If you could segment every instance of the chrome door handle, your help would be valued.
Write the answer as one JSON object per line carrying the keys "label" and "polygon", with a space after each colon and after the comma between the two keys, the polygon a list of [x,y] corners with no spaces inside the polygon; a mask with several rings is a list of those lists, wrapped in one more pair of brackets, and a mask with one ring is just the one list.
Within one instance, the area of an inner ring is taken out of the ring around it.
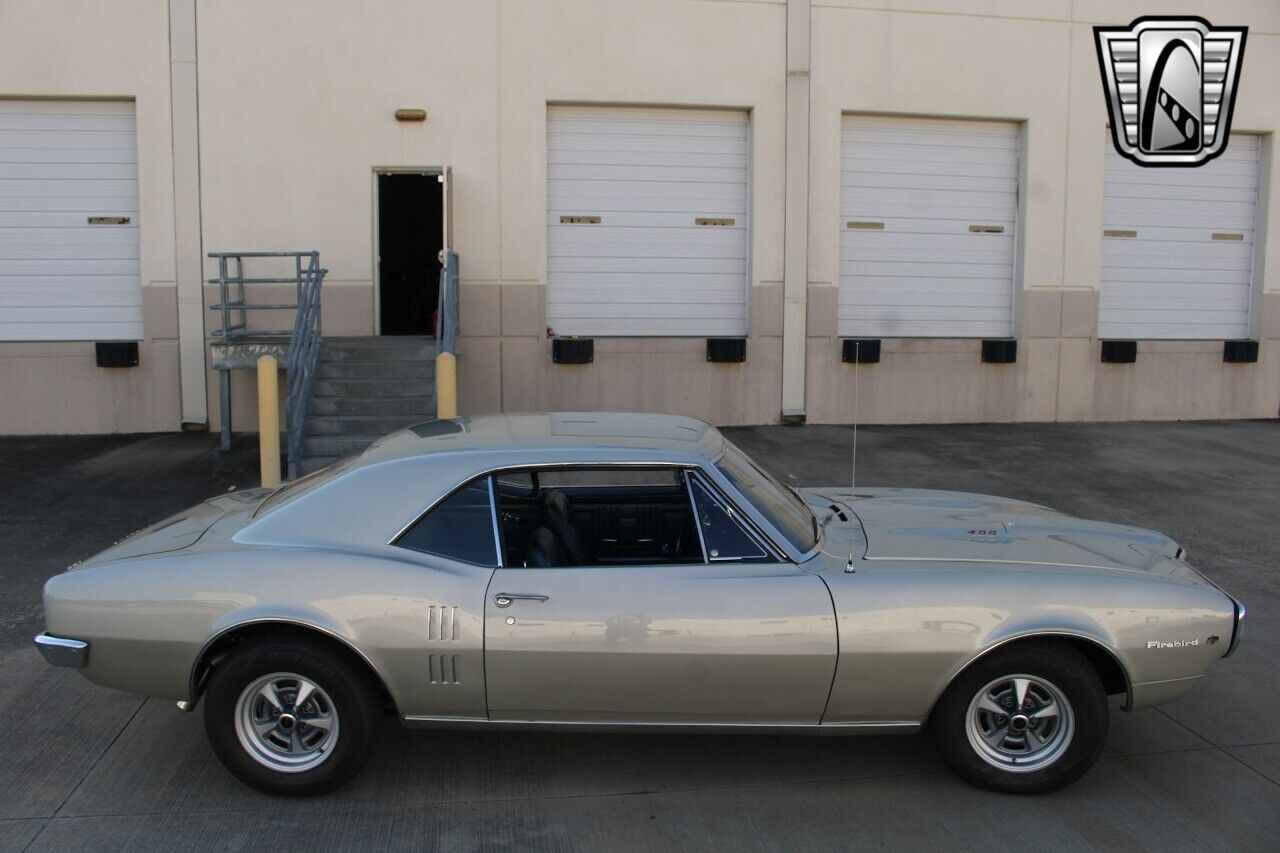
{"label": "chrome door handle", "polygon": [[505,593],[499,593],[494,596],[495,604],[499,607],[505,608],[511,605],[514,600],[527,600],[531,601],[544,602],[548,600],[550,596],[539,594]]}

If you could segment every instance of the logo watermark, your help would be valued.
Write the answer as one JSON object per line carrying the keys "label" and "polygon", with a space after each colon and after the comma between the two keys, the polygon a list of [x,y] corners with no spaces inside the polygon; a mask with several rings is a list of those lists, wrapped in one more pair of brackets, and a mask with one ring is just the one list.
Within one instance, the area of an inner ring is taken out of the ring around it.
{"label": "logo watermark", "polygon": [[1214,27],[1200,17],[1140,17],[1128,27],[1094,27],[1094,33],[1103,87],[1108,100],[1112,138],[1118,154],[1142,166],[1199,166],[1222,154],[1226,149],[1248,27]]}

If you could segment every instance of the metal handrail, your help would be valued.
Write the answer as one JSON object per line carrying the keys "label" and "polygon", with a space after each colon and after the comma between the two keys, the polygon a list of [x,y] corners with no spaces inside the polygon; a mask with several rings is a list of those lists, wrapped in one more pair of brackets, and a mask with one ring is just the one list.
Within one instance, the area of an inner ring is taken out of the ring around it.
{"label": "metal handrail", "polygon": [[[208,280],[219,287],[219,301],[210,307],[220,312],[221,328],[213,330],[212,337],[227,343],[277,340],[288,336],[288,346],[285,362],[287,381],[285,416],[288,435],[288,477],[297,477],[314,380],[317,372],[321,338],[321,289],[327,270],[320,267],[318,251],[282,252],[209,252],[209,257],[218,260],[218,276]],[[294,262],[294,277],[247,277],[244,272],[244,258],[292,258]],[[295,299],[294,303],[248,302],[245,284],[295,283]],[[253,310],[295,310],[291,330],[249,329],[247,312]],[[221,386],[223,449],[230,449],[230,392],[229,371],[223,371]]]}
{"label": "metal handrail", "polygon": [[439,254],[441,269],[439,283],[437,313],[435,330],[437,355],[444,353],[454,353],[459,329],[459,261],[457,253],[449,249],[443,249]]}
{"label": "metal handrail", "polygon": [[[283,338],[287,333],[282,330],[252,330],[248,328],[247,312],[253,310],[297,310],[301,304],[305,269],[318,267],[318,251],[287,251],[282,252],[211,252],[208,256],[218,261],[219,275],[207,281],[219,287],[219,300],[209,307],[220,312],[221,328],[213,330],[212,337],[227,342],[248,339]],[[295,261],[293,277],[245,276],[244,269],[244,258],[291,258]],[[295,301],[290,303],[248,302],[245,285],[289,283],[295,284]]]}
{"label": "metal handrail", "polygon": [[303,268],[299,259],[299,295],[293,330],[286,359],[287,381],[286,408],[286,424],[288,432],[288,477],[293,480],[298,474],[306,423],[318,362],[321,340],[321,312],[320,293],[326,270],[320,268],[318,253],[312,253],[307,267]]}

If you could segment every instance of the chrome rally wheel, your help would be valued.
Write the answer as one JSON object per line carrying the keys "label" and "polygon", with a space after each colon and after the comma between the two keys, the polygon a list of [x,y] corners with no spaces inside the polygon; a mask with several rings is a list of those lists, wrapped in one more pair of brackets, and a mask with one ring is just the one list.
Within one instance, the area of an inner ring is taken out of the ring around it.
{"label": "chrome rally wheel", "polygon": [[252,682],[241,692],[235,710],[236,733],[245,751],[256,761],[271,770],[287,773],[298,773],[313,769],[330,757],[339,734],[339,721],[336,707],[326,692],[313,681],[293,673],[271,673]]}
{"label": "chrome rally wheel", "polygon": [[1037,794],[1057,790],[1081,777],[1099,758],[1107,737],[1109,711],[1106,692],[1098,672],[1078,646],[1055,637],[1015,642],[982,656],[956,676],[935,705],[928,722],[943,759],[960,777],[977,786],[1006,793]]}
{"label": "chrome rally wheel", "polygon": [[214,752],[231,773],[247,784],[271,794],[310,796],[325,793],[341,786],[355,775],[373,750],[384,700],[377,678],[354,657],[333,642],[297,631],[263,630],[258,636],[241,642],[213,667],[204,696],[204,723]]}
{"label": "chrome rally wheel", "polygon": [[967,734],[971,745],[980,758],[1000,770],[1023,773],[1040,770],[1056,762],[1068,748],[1074,733],[1074,715],[1070,704],[1061,690],[1046,679],[1025,674],[1019,674],[997,678],[989,682],[976,693],[969,704]]}

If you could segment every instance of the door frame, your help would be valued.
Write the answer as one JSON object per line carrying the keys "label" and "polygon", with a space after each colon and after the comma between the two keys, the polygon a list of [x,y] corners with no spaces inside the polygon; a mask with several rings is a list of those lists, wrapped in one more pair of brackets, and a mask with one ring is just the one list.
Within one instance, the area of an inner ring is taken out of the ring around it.
{"label": "door frame", "polygon": [[380,310],[381,268],[380,224],[379,217],[380,200],[378,182],[381,175],[413,175],[436,176],[443,183],[442,196],[443,213],[442,218],[443,226],[442,245],[445,250],[449,250],[452,234],[451,211],[451,193],[450,166],[373,166],[371,173],[372,224],[371,239],[371,263],[373,336],[382,335]]}

